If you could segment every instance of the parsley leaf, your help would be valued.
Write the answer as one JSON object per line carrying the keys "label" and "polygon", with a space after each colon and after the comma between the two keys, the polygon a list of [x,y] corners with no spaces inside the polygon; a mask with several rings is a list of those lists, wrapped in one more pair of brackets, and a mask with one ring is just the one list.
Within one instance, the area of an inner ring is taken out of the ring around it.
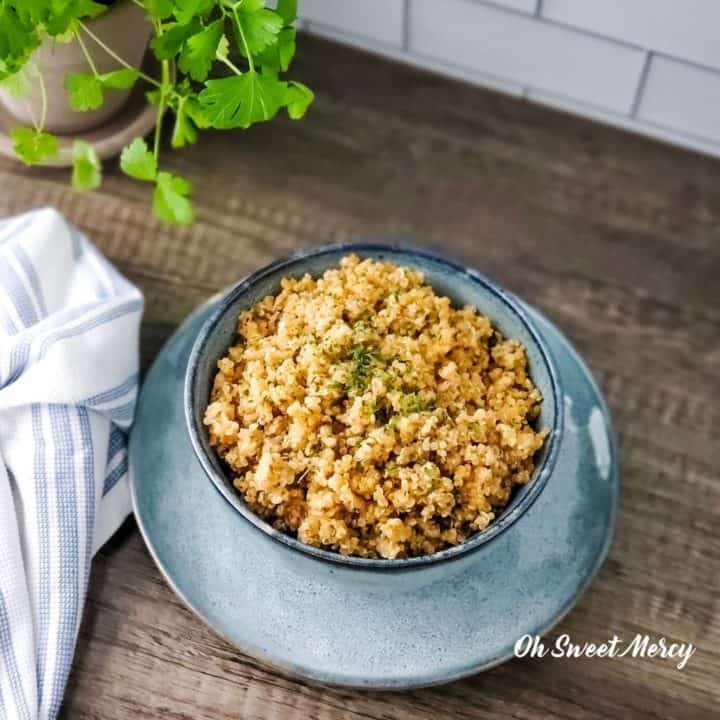
{"label": "parsley leaf", "polygon": [[84,191],[91,190],[97,188],[101,183],[102,178],[100,161],[94,148],[89,144],[83,141],[77,140],[73,146],[73,159],[72,185],[75,190]]}
{"label": "parsley leaf", "polygon": [[[251,55],[260,53],[277,42],[279,33],[284,25],[283,20],[277,13],[264,7],[264,0],[246,0],[239,8],[237,15],[238,21],[241,27],[244,40]],[[241,51],[245,54],[244,46]]]}
{"label": "parsley leaf", "polygon": [[187,24],[194,18],[206,15],[215,5],[215,0],[174,0],[172,12],[179,23],[183,24]]}
{"label": "parsley leaf", "polygon": [[144,4],[150,16],[156,19],[161,20],[167,18],[173,13],[174,5],[173,0],[145,0]]}
{"label": "parsley leaf", "polygon": [[100,79],[95,74],[83,74],[71,73],[66,76],[65,81],[65,87],[69,94],[69,101],[72,109],[78,111],[87,111],[95,109],[101,106],[104,100],[102,85]]}
{"label": "parsley leaf", "polygon": [[45,30],[50,36],[61,36],[75,29],[77,20],[83,18],[94,18],[106,11],[106,6],[89,0],[51,0],[48,4],[48,10],[42,22]]}
{"label": "parsley leaf", "polygon": [[218,43],[216,50],[216,58],[220,60],[224,61],[228,60],[229,56],[229,42],[227,36],[223,34]]}
{"label": "parsley leaf", "polygon": [[145,142],[142,138],[135,138],[130,144],[123,149],[120,159],[120,165],[122,170],[129,176],[139,180],[151,181],[155,179],[157,172],[157,164],[153,153],[149,151]]}
{"label": "parsley leaf", "polygon": [[205,89],[199,94],[199,101],[212,127],[217,129],[246,128],[255,122],[265,121],[272,118],[283,104],[286,90],[286,83],[272,75],[262,74],[255,71],[248,71],[242,74],[219,79],[205,81]]}
{"label": "parsley leaf", "polygon": [[284,104],[286,105],[288,114],[291,118],[296,120],[302,118],[305,114],[314,97],[313,92],[306,86],[298,82],[291,81],[288,82],[284,100]]}
{"label": "parsley leaf", "polygon": [[23,21],[16,10],[7,3],[0,2],[0,80],[9,77],[21,69],[33,51],[40,43],[39,35],[31,20]]}
{"label": "parsley leaf", "polygon": [[193,35],[198,33],[202,28],[200,22],[195,18],[190,23],[184,24],[176,23],[169,26],[160,34],[155,36],[151,43],[151,47],[159,60],[169,60],[174,58],[181,49],[186,40]]}
{"label": "parsley leaf", "polygon": [[191,76],[194,80],[199,81],[205,80],[216,57],[216,53],[220,41],[223,36],[224,21],[219,19],[209,25],[199,32],[189,37],[181,50],[178,63],[181,70]]}
{"label": "parsley leaf", "polygon": [[198,128],[206,129],[212,126],[212,125],[204,109],[198,100],[196,96],[190,96],[186,98],[184,109],[187,115]]}
{"label": "parsley leaf", "polygon": [[277,71],[287,71],[296,49],[296,32],[294,28],[283,28],[278,35],[277,42],[264,50],[263,52],[257,55],[256,59],[263,67],[270,68]]}
{"label": "parsley leaf", "polygon": [[26,98],[30,94],[33,84],[39,76],[37,65],[33,61],[28,61],[19,71],[3,80],[0,81],[0,86],[12,96],[19,99]]}
{"label": "parsley leaf", "polygon": [[197,132],[194,124],[188,112],[188,98],[182,98],[175,108],[175,122],[171,142],[172,147],[178,148],[183,147],[187,144],[191,144],[195,142],[197,138]]}
{"label": "parsley leaf", "polygon": [[188,224],[194,221],[194,209],[188,197],[190,190],[190,184],[184,179],[166,172],[160,172],[157,176],[155,190],[153,196],[153,211],[157,217],[166,222],[171,223]]}
{"label": "parsley leaf", "polygon": [[36,164],[50,159],[56,156],[58,151],[57,140],[55,136],[45,132],[39,131],[29,128],[20,127],[13,130],[10,134],[15,152],[25,164],[30,165]]}
{"label": "parsley leaf", "polygon": [[109,72],[101,75],[98,78],[103,88],[123,89],[127,89],[133,86],[139,76],[138,71],[133,68],[123,68],[118,70]]}
{"label": "parsley leaf", "polygon": [[278,0],[275,11],[282,19],[285,25],[291,25],[297,17],[297,0]]}

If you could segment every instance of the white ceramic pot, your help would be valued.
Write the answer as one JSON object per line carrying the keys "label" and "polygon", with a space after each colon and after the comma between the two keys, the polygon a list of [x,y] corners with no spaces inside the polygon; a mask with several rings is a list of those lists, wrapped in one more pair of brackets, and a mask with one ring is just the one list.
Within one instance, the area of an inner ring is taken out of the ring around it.
{"label": "white ceramic pot", "polygon": [[[78,112],[71,109],[64,84],[67,73],[87,73],[92,72],[77,40],[63,44],[49,37],[33,54],[32,59],[40,69],[45,83],[48,102],[45,129],[56,134],[71,134],[80,133],[102,125],[119,112],[128,100],[131,90],[107,89],[102,107],[91,111]],[[130,0],[119,0],[99,17],[87,21],[87,25],[95,35],[121,58],[134,67],[140,67],[148,45],[152,29],[143,9]],[[4,90],[0,90],[0,103],[22,124],[32,126],[33,118],[40,119],[42,103],[40,90],[36,82],[30,96],[20,100]],[[123,66],[114,59],[88,35],[80,30],[84,42],[99,72],[104,73],[119,69]]]}

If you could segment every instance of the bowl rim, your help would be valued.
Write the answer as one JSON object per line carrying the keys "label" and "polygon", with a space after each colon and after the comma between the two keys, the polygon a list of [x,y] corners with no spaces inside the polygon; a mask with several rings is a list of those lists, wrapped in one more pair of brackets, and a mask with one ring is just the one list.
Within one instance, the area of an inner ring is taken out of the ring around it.
{"label": "bowl rim", "polygon": [[[478,271],[446,257],[438,252],[404,243],[355,240],[320,245],[300,250],[274,261],[251,273],[218,294],[215,307],[201,327],[190,352],[185,375],[183,404],[186,426],[194,453],[205,473],[222,496],[242,517],[258,530],[292,550],[315,559],[357,569],[392,570],[416,568],[459,558],[473,552],[504,532],[528,510],[540,494],[555,466],[564,425],[563,396],[558,372],[541,333],[519,300]],[[269,276],[278,274],[311,257],[353,253],[382,252],[423,258],[438,263],[454,273],[460,273],[499,299],[524,326],[535,344],[549,377],[555,409],[554,422],[545,441],[546,451],[527,484],[527,491],[515,507],[492,522],[487,528],[476,533],[463,543],[427,555],[391,559],[348,556],[307,544],[290,535],[275,528],[251,510],[233,488],[226,474],[219,474],[210,459],[200,438],[205,426],[197,424],[192,401],[196,394],[200,361],[220,319],[252,286]]]}

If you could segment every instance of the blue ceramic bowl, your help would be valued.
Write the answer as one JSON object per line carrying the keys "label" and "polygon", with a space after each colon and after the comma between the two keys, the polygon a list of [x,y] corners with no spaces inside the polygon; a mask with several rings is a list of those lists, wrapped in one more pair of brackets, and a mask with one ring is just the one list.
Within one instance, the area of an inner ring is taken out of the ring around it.
{"label": "blue ceramic bowl", "polygon": [[[460,265],[437,254],[411,247],[365,242],[314,247],[275,262],[245,278],[220,297],[214,310],[202,327],[191,352],[186,373],[184,405],[187,428],[195,454],[208,477],[223,496],[238,512],[240,521],[247,521],[260,531],[288,547],[317,559],[350,566],[388,570],[406,569],[452,559],[474,551],[506,530],[525,513],[541,492],[554,467],[563,428],[562,393],[557,373],[544,339],[530,316],[514,297],[474,270]],[[235,339],[238,315],[268,295],[277,293],[284,277],[302,277],[306,272],[315,277],[338,264],[348,254],[390,262],[422,271],[426,281],[438,294],[448,296],[456,306],[472,305],[491,320],[494,326],[507,337],[519,340],[526,349],[530,375],[544,397],[537,426],[548,431],[548,436],[536,459],[536,466],[531,480],[513,493],[510,501],[488,528],[475,534],[463,543],[429,555],[399,559],[381,559],[346,556],[303,543],[291,535],[279,531],[253,512],[235,489],[216,453],[210,446],[203,420],[218,362]]]}

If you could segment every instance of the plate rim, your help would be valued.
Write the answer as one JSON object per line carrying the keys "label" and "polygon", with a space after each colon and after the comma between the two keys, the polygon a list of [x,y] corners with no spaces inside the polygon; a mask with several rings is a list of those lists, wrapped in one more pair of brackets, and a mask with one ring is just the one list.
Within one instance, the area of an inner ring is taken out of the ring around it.
{"label": "plate rim", "polygon": [[[174,581],[157,553],[138,508],[137,489],[133,464],[129,462],[129,487],[133,513],[140,533],[151,557],[170,588],[193,615],[232,647],[264,667],[290,678],[323,686],[350,689],[381,691],[397,691],[439,686],[467,678],[501,665],[514,657],[513,649],[498,654],[489,660],[470,664],[435,678],[428,677],[429,673],[417,676],[417,680],[401,678],[395,681],[379,683],[373,679],[366,681],[359,677],[332,676],[287,662],[251,643],[243,643],[231,638],[196,607]],[[609,443],[610,471],[608,480],[612,487],[610,512],[602,546],[588,572],[567,602],[561,607],[550,621],[534,629],[532,635],[545,636],[568,615],[587,591],[607,558],[615,534],[621,485],[617,439],[605,399],[592,372],[569,340],[545,315],[526,302],[513,295],[539,321],[541,333],[547,328],[556,333],[564,348],[582,370],[597,399]],[[195,318],[208,310],[222,295],[218,292],[199,306],[182,321],[160,350],[158,357],[180,331]],[[130,445],[134,435],[130,433]]]}

